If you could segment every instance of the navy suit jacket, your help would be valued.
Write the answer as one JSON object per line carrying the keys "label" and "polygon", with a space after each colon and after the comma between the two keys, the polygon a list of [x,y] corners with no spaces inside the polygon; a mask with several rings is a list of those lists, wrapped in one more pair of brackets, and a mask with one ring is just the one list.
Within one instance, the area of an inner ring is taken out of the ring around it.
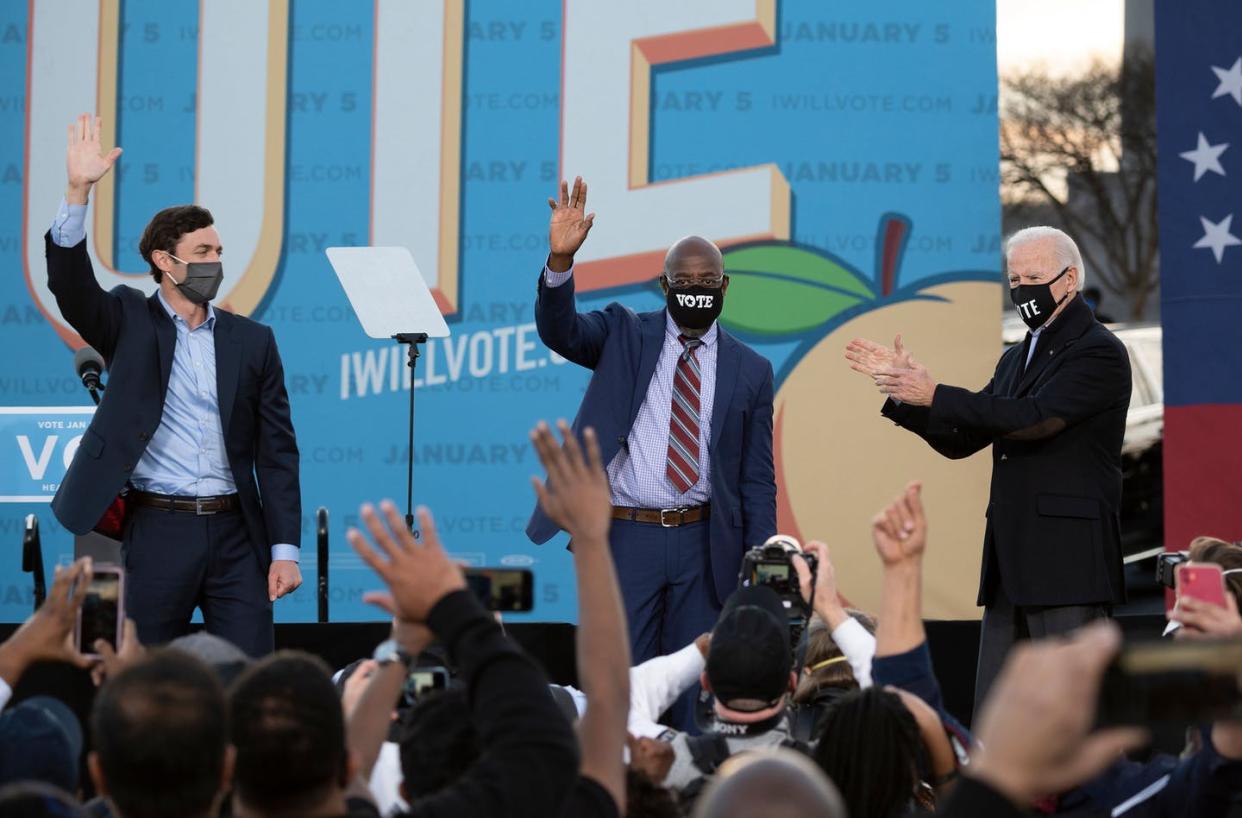
{"label": "navy suit jacket", "polygon": [[[722,602],[736,589],[743,552],[776,533],[776,491],[773,461],[773,371],[769,361],[719,328],[716,379],[709,448],[711,466],[710,573],[718,600]],[[539,335],[548,348],[567,359],[594,371],[572,427],[578,435],[587,425],[595,428],[605,465],[610,462],[627,440],[654,373],[664,343],[666,309],[639,314],[615,302],[601,310],[582,314],[576,311],[573,279],[558,287],[547,287],[541,270],[535,315]],[[556,526],[537,504],[526,531],[536,544],[543,544],[559,530]]]}
{"label": "navy suit jacket", "polygon": [[[45,237],[49,285],[64,318],[107,361],[109,377],[105,393],[52,503],[53,513],[72,533],[83,534],[91,530],[126,483],[161,421],[176,340],[176,328],[155,294],[146,297],[139,290],[122,285],[105,292],[97,282],[83,241],[68,249],[54,244],[49,233]],[[235,483],[250,539],[266,572],[273,543],[300,544],[301,514],[298,450],[291,419],[282,366],[271,328],[217,308],[214,335],[218,400],[227,459]]]}

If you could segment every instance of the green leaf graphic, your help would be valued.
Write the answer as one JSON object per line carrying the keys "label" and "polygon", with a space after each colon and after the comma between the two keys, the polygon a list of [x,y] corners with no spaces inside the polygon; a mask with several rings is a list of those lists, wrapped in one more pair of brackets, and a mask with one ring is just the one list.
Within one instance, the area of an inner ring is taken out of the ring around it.
{"label": "green leaf graphic", "polygon": [[821,255],[786,243],[773,243],[745,247],[724,254],[725,271],[730,275],[729,291],[721,320],[727,329],[765,335],[793,334],[815,328],[858,303],[875,299],[874,292],[856,272]]}

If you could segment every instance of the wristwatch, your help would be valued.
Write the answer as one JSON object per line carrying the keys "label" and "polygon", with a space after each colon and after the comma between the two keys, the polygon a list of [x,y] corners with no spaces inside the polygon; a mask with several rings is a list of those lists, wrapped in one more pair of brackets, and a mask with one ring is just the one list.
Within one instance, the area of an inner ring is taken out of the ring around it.
{"label": "wristwatch", "polygon": [[405,651],[396,640],[390,638],[380,643],[373,651],[372,657],[381,667],[398,661],[407,668],[412,665],[415,658]]}

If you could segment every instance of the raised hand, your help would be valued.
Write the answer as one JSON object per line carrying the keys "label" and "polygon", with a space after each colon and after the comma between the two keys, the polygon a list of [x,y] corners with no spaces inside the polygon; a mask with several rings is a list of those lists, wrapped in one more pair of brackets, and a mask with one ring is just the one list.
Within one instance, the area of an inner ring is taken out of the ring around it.
{"label": "raised hand", "polygon": [[123,151],[120,147],[114,147],[105,154],[100,143],[101,118],[82,113],[68,128],[67,170],[68,178],[67,201],[72,204],[85,204],[91,187],[111,169]]}
{"label": "raised hand", "polygon": [[450,559],[441,544],[430,511],[423,506],[415,510],[424,539],[420,545],[406,526],[402,516],[391,502],[386,500],[381,503],[382,518],[370,504],[362,506],[361,516],[373,540],[387,556],[381,556],[359,529],[350,528],[346,537],[356,552],[388,584],[389,592],[364,594],[364,601],[380,606],[403,620],[420,623],[425,622],[431,610],[447,594],[466,588],[465,578],[459,566]]}
{"label": "raised hand", "polygon": [[588,427],[584,432],[585,455],[568,424],[562,419],[558,425],[564,444],[560,445],[546,423],[540,422],[530,435],[541,462],[547,471],[548,483],[533,476],[532,481],[541,507],[556,524],[568,532],[573,540],[606,543],[611,519],[611,502],[608,481],[594,430]]}
{"label": "raised hand", "polygon": [[572,264],[572,258],[583,243],[593,224],[594,213],[586,214],[587,184],[579,177],[575,177],[572,193],[564,179],[560,185],[559,199],[548,198],[548,203],[552,211],[549,229],[550,253],[550,268],[562,272]]}
{"label": "raised hand", "polygon": [[877,551],[886,567],[921,558],[926,544],[927,524],[921,500],[921,482],[915,481],[909,484],[904,492],[873,518],[872,527],[873,542]]}
{"label": "raised hand", "polygon": [[44,603],[4,642],[0,644],[0,678],[14,687],[27,666],[38,661],[58,661],[67,662],[81,668],[89,668],[93,661],[76,650],[71,636],[92,577],[92,563],[90,557],[83,557],[67,567],[56,566],[53,584]]}
{"label": "raised hand", "polygon": [[1048,640],[1022,643],[1014,648],[982,708],[976,731],[978,746],[968,769],[971,776],[986,781],[1016,804],[1026,807],[1038,798],[1062,793],[1098,774],[1124,752],[1143,743],[1146,731],[1135,728],[1120,728],[1092,731],[1097,698],[1106,667],[1121,645],[1121,632],[1113,622],[1098,622],[1079,630],[1068,641]]}

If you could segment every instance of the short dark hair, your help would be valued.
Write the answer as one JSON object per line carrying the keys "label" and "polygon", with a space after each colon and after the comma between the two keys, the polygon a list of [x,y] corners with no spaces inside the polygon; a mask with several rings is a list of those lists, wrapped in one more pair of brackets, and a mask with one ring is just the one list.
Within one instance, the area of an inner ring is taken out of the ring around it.
{"label": "short dark hair", "polygon": [[625,815],[629,818],[680,818],[683,814],[678,802],[669,789],[653,782],[646,774],[631,767],[626,767],[626,806]]}
{"label": "short dark hair", "polygon": [[481,741],[469,711],[469,704],[464,689],[450,688],[424,696],[402,715],[399,730],[400,761],[405,789],[411,800],[433,794],[456,782],[473,766],[481,752]]}
{"label": "short dark hair", "polygon": [[100,691],[91,717],[93,741],[110,796],[123,818],[155,818],[172,815],[195,816],[208,814],[220,791],[227,744],[227,713],[223,690],[214,673],[199,660],[175,650],[155,650],[109,680]]}
{"label": "short dark hair", "polygon": [[299,651],[280,651],[247,668],[230,690],[230,721],[236,754],[235,788],[244,802],[257,810],[286,812],[316,807],[335,790],[346,785],[348,755],[342,706],[327,665],[318,657]]}
{"label": "short dark hair", "polygon": [[839,788],[848,808],[848,814],[862,818],[897,818],[904,815],[915,793],[922,749],[921,738],[915,719],[896,694],[876,686],[847,694],[829,707],[822,720],[822,730],[814,754],[816,762]]}
{"label": "short dark hair", "polygon": [[214,221],[210,211],[197,205],[179,205],[163,209],[154,215],[145,228],[139,242],[139,251],[143,259],[148,263],[152,277],[158,284],[162,279],[162,271],[155,265],[152,256],[155,251],[163,251],[171,254],[175,252],[176,245],[185,234],[213,225]]}

